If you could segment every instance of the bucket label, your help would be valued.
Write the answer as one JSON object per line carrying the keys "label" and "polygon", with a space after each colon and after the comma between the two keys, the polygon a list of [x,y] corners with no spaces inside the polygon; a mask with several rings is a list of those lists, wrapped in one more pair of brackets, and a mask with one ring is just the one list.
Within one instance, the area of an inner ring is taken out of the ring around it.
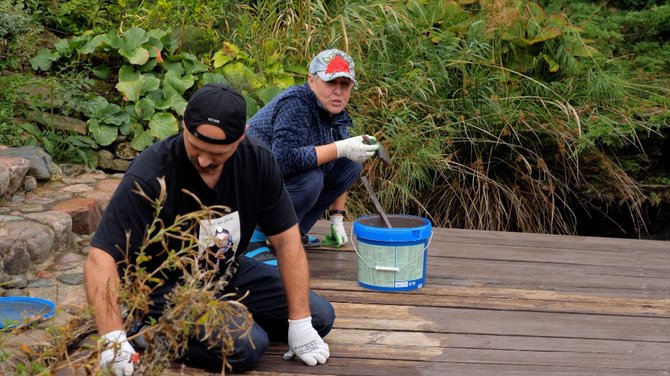
{"label": "bucket label", "polygon": [[358,277],[360,282],[366,285],[389,288],[401,288],[405,289],[410,287],[415,288],[419,285],[423,285],[424,271],[424,254],[425,243],[403,246],[384,246],[369,244],[359,241],[358,246],[359,257],[366,262],[359,262],[358,267]]}

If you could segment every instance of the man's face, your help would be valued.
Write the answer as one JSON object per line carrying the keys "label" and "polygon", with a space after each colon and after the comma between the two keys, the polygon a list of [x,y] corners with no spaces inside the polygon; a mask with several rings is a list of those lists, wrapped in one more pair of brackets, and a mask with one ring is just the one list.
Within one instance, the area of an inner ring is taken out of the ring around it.
{"label": "man's face", "polygon": [[227,234],[223,234],[216,237],[215,238],[215,243],[218,248],[221,248],[225,246],[228,240],[229,235]]}
{"label": "man's face", "polygon": [[[189,158],[199,173],[206,174],[221,170],[224,164],[236,150],[240,142],[244,139],[244,135],[239,139],[231,144],[212,144],[197,138],[184,127],[184,142],[187,154]],[[225,134],[222,129],[216,126],[208,124],[202,124],[197,127],[198,132],[208,137],[219,139],[225,139]]]}
{"label": "man's face", "polygon": [[343,111],[348,103],[354,84],[351,79],[344,77],[339,77],[329,81],[324,81],[315,74],[308,76],[308,84],[316,96],[318,101],[325,110],[331,114],[336,115]]}

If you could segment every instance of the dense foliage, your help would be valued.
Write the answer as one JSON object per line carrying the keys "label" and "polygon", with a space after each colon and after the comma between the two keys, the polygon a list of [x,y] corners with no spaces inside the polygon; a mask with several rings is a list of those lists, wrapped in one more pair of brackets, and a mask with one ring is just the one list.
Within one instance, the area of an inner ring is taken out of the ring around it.
{"label": "dense foliage", "polygon": [[[655,211],[670,203],[670,172],[663,162],[668,154],[668,90],[670,5],[659,1],[639,1],[626,11],[594,2],[500,0],[314,1],[104,1],[59,1],[2,1],[4,23],[0,31],[3,74],[0,85],[7,88],[0,97],[0,126],[4,143],[39,143],[57,157],[96,165],[96,149],[108,148],[125,139],[138,151],[176,131],[187,97],[204,82],[227,82],[241,90],[247,98],[250,116],[285,87],[304,82],[308,60],[321,49],[334,47],[348,51],[355,59],[361,84],[349,103],[357,133],[373,133],[392,151],[391,169],[374,160],[365,170],[388,212],[426,215],[438,226],[552,233],[579,233],[584,215],[607,218],[619,228],[613,233],[639,237]],[[37,130],[26,120],[25,112],[39,108],[85,120],[87,132],[75,149],[60,141],[72,136],[53,129]],[[33,85],[50,86],[52,95],[65,100],[54,108],[26,97],[22,88]],[[352,218],[372,208],[363,190],[356,186],[349,209]]]}

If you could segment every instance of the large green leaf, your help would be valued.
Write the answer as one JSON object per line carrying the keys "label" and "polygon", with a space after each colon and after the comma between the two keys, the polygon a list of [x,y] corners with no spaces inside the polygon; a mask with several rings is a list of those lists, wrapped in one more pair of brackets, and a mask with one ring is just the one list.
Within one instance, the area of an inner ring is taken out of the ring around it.
{"label": "large green leaf", "polygon": [[132,102],[137,102],[140,98],[142,92],[142,88],[144,84],[144,76],[140,76],[137,80],[131,81],[121,81],[116,84],[116,89],[124,95],[124,99],[128,100]]}
{"label": "large green leaf", "polygon": [[296,84],[295,83],[293,76],[285,73],[280,73],[273,76],[272,80],[275,85],[281,89],[285,89],[292,85]]}
{"label": "large green leaf", "polygon": [[102,46],[107,46],[111,44],[109,34],[99,34],[94,37],[89,41],[82,46],[79,50],[80,53],[85,54],[90,54],[94,52],[98,48]]}
{"label": "large green leaf", "polygon": [[162,97],[157,100],[154,99],[154,104],[155,102],[154,108],[157,110],[165,110],[171,108],[176,102],[179,97],[180,96],[174,95],[168,98],[162,98]]}
{"label": "large green leaf", "polygon": [[213,59],[213,64],[214,68],[219,68],[234,60],[234,57],[231,56],[226,54],[223,50],[219,50],[214,54]]}
{"label": "large green leaf", "polygon": [[534,44],[558,37],[562,34],[561,30],[557,27],[544,27],[536,34],[534,38],[527,42],[530,44]]}
{"label": "large green leaf", "polygon": [[72,49],[69,42],[65,39],[59,39],[54,45],[54,49],[62,55],[64,56],[68,56],[72,53]]}
{"label": "large green leaf", "polygon": [[142,89],[142,94],[143,94],[156,90],[160,87],[160,79],[159,79],[152,75],[144,75],[145,80]]}
{"label": "large green leaf", "polygon": [[116,32],[112,31],[111,31],[107,33],[107,42],[112,49],[118,50],[125,47],[127,48],[127,44],[126,40],[118,36]]}
{"label": "large green leaf", "polygon": [[46,48],[44,48],[39,51],[37,55],[30,60],[31,64],[33,70],[41,70],[46,71],[50,69],[53,62],[58,60],[62,56],[58,52],[50,50]]}
{"label": "large green leaf", "polygon": [[134,105],[135,112],[138,118],[145,121],[150,119],[154,115],[155,111],[155,104],[151,99],[147,98],[142,98]]}
{"label": "large green leaf", "polygon": [[149,128],[153,136],[159,139],[164,139],[178,132],[178,123],[175,117],[170,113],[162,112],[154,114],[149,123]]}
{"label": "large green leaf", "polygon": [[133,81],[137,80],[141,76],[140,72],[136,71],[133,66],[129,65],[123,65],[120,69],[118,75],[119,82],[120,81]]}
{"label": "large green leaf", "polygon": [[172,97],[172,103],[171,107],[175,112],[181,116],[183,115],[187,102],[183,97],[179,96],[176,96]]}
{"label": "large green leaf", "polygon": [[228,84],[228,80],[222,75],[218,73],[213,73],[207,72],[209,73],[204,73],[200,82],[203,83],[223,83]]}
{"label": "large green leaf", "polygon": [[185,70],[181,60],[174,61],[172,57],[169,57],[162,66],[165,71],[168,72],[173,72],[181,76],[185,73]]}
{"label": "large green leaf", "polygon": [[149,41],[149,36],[146,31],[142,29],[137,27],[133,27],[124,32],[123,35],[126,41],[128,49],[137,49],[143,46],[143,44]]}
{"label": "large green leaf", "polygon": [[[139,121],[135,120],[136,121],[130,121],[121,126],[119,129],[120,134],[125,135],[135,135],[141,133],[145,131],[144,127]],[[134,106],[128,106],[129,110],[135,113]]]}
{"label": "large green leaf", "polygon": [[111,72],[111,71],[110,67],[106,65],[100,65],[93,68],[92,69],[92,73],[97,77],[103,79],[108,78]]}
{"label": "large green leaf", "polygon": [[208,67],[200,62],[199,58],[195,55],[187,52],[183,52],[176,56],[180,60],[181,60],[186,70],[185,74],[186,73],[198,73],[203,72],[208,70]]}
{"label": "large green leaf", "polygon": [[86,112],[87,111],[88,118],[93,119],[101,124],[109,124],[118,126],[128,121],[129,115],[117,105],[108,102],[104,97],[99,96],[85,103]]}
{"label": "large green leaf", "polygon": [[135,133],[133,138],[130,143],[131,147],[137,151],[141,151],[145,149],[153,143],[154,138],[149,130],[146,130]]}
{"label": "large green leaf", "polygon": [[88,124],[88,129],[98,144],[103,146],[107,146],[111,144],[115,141],[118,133],[118,128],[113,126],[105,125],[100,124],[96,119],[89,119]]}
{"label": "large green leaf", "polygon": [[78,50],[84,45],[92,39],[91,33],[90,32],[86,32],[86,33],[76,36],[72,37],[69,42],[69,45],[72,50],[73,51]]}
{"label": "large green leaf", "polygon": [[156,66],[158,64],[157,63],[156,59],[152,58],[151,53],[150,55],[150,59],[144,64],[139,67],[139,70],[142,72],[152,72]]}
{"label": "large green leaf", "polygon": [[247,114],[247,118],[249,118],[255,114],[260,108],[260,107],[256,101],[251,97],[244,95],[245,100],[246,102]]}
{"label": "large green leaf", "polygon": [[282,92],[282,91],[283,90],[278,87],[267,87],[260,90],[259,89],[258,95],[265,105],[266,104],[272,100],[275,96]]}
{"label": "large green leaf", "polygon": [[143,65],[148,61],[149,57],[149,52],[145,48],[136,48],[131,50],[125,49],[120,49],[119,52],[121,55],[128,59],[128,62],[135,65]]}
{"label": "large green leaf", "polygon": [[250,88],[253,90],[259,89],[262,85],[262,84],[255,75],[256,74],[243,64],[239,62],[228,64],[223,67],[223,72],[225,77],[236,87],[243,87],[245,86]]}
{"label": "large green leaf", "polygon": [[174,95],[184,96],[183,95],[185,91],[193,86],[195,82],[195,78],[190,74],[183,76],[181,76],[171,70],[165,74],[163,81],[163,85],[164,97],[168,98]]}
{"label": "large green leaf", "polygon": [[580,57],[591,57],[600,53],[596,48],[586,45],[582,45],[575,48],[571,51],[573,56]]}

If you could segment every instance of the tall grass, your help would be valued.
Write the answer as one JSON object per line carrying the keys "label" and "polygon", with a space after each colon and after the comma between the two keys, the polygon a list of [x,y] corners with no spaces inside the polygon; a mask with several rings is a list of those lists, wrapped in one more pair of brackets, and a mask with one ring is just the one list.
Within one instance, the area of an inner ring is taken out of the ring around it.
{"label": "tall grass", "polygon": [[[377,162],[370,163],[365,172],[370,176],[386,209],[391,212],[423,215],[431,218],[436,225],[479,229],[574,234],[577,227],[576,211],[608,211],[608,206],[624,203],[635,223],[642,224],[641,208],[647,197],[639,184],[616,159],[617,149],[632,146],[640,149],[638,164],[646,163],[638,134],[656,132],[657,128],[635,114],[633,109],[647,96],[636,90],[630,79],[604,70],[598,57],[576,57],[569,53],[581,39],[571,27],[559,37],[521,48],[504,39],[495,24],[511,24],[523,17],[527,28],[534,26],[521,1],[498,1],[495,8],[473,6],[464,8],[449,2],[411,2],[341,2],[337,15],[322,21],[331,26],[336,20],[345,25],[348,50],[355,58],[362,84],[350,102],[357,132],[376,133],[392,152],[393,167],[389,169]],[[356,214],[370,211],[371,204],[360,191],[353,194]],[[551,72],[543,56],[550,53],[561,69]],[[324,25],[314,25],[311,30],[324,29]],[[332,41],[343,43],[341,34]]]}
{"label": "tall grass", "polygon": [[[243,65],[238,78],[254,81],[254,85],[239,84],[257,108],[291,82],[304,83],[310,58],[324,48],[338,48],[350,53],[356,62],[359,87],[353,93],[349,108],[355,123],[353,134],[374,133],[389,149],[393,160],[390,168],[373,159],[365,168],[387,212],[428,216],[435,225],[482,229],[569,234],[576,234],[582,214],[625,208],[631,221],[637,224],[636,235],[644,232],[643,206],[659,202],[648,197],[668,197],[667,177],[652,176],[659,164],[648,157],[659,153],[648,141],[659,135],[668,118],[668,86],[653,82],[639,82],[621,62],[595,50],[582,36],[582,29],[560,14],[549,14],[533,1],[519,0],[469,1],[257,0],[252,2],[220,0],[205,3],[193,1],[129,1],[139,10],[123,21],[141,27],[172,26],[182,40],[181,49],[201,54],[202,61],[213,65],[215,53],[233,44],[241,53],[228,57]],[[361,186],[355,186],[349,203],[350,219],[373,209]]]}

